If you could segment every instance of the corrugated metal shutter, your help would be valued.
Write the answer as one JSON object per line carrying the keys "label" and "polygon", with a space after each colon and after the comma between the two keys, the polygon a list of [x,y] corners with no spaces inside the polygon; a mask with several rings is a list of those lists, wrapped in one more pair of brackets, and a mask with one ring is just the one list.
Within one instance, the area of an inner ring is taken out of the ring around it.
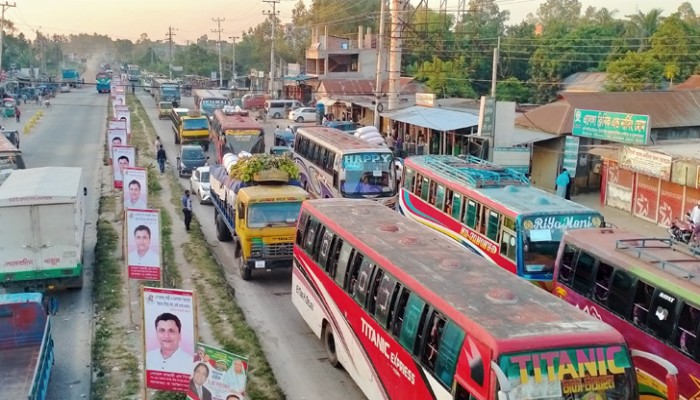
{"label": "corrugated metal shutter", "polygon": [[694,206],[700,202],[700,189],[690,187],[686,187],[685,200],[684,209],[681,215],[684,217],[686,213],[691,211]]}
{"label": "corrugated metal shutter", "polygon": [[634,181],[634,174],[630,171],[619,168],[619,164],[616,162],[610,161],[607,173],[606,196],[606,205],[626,211],[631,213],[632,205],[632,197]]}
{"label": "corrugated metal shutter", "polygon": [[636,174],[637,179],[636,186],[634,204],[634,214],[639,217],[656,223],[657,218],[659,186],[659,179],[640,174]]}
{"label": "corrugated metal shutter", "polygon": [[661,181],[661,187],[659,201],[658,217],[657,222],[663,226],[669,226],[674,218],[680,218],[684,214],[683,209],[684,186],[668,181]]}

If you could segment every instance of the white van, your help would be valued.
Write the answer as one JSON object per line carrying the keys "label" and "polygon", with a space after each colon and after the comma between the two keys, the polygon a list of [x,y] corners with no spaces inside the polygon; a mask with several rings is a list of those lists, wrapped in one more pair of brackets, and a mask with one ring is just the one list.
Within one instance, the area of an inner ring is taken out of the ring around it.
{"label": "white van", "polygon": [[285,117],[290,113],[289,112],[301,107],[303,107],[303,104],[296,100],[283,99],[279,100],[267,100],[265,103],[265,108],[267,116],[273,118],[277,119]]}

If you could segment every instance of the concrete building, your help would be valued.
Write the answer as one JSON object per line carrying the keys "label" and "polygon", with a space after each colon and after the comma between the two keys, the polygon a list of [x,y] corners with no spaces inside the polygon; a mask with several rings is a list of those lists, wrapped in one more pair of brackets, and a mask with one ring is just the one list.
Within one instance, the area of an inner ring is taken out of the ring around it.
{"label": "concrete building", "polygon": [[[377,68],[377,35],[372,33],[370,28],[359,26],[357,34],[340,36],[327,34],[327,29],[313,28],[311,35],[311,43],[306,52],[306,60],[305,71],[306,75],[318,78],[319,80],[330,79],[375,79]],[[383,58],[385,66],[388,58],[388,51],[385,50]],[[386,67],[381,69],[386,72]]]}

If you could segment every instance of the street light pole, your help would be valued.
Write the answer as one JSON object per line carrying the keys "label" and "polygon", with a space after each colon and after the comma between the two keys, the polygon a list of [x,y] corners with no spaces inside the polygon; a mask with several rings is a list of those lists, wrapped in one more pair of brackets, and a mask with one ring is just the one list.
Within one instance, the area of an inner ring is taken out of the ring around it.
{"label": "street light pole", "polygon": [[239,38],[235,36],[231,36],[230,39],[232,39],[232,85],[236,84],[235,83],[236,76],[235,59],[235,48],[236,40]]}

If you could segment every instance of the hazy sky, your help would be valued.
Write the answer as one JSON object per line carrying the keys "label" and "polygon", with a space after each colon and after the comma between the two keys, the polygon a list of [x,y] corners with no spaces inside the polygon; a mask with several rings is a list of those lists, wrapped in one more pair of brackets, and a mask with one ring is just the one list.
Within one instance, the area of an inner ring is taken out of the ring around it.
{"label": "hazy sky", "polygon": [[[7,9],[6,18],[14,22],[19,29],[32,39],[35,35],[32,31],[39,30],[46,34],[66,34],[91,33],[105,34],[113,38],[137,40],[144,31],[153,40],[164,39],[170,25],[176,29],[174,39],[178,44],[192,41],[205,34],[211,37],[217,35],[211,31],[218,28],[212,18],[226,18],[221,24],[223,39],[232,36],[240,36],[241,32],[259,23],[265,18],[263,11],[271,10],[271,5],[260,0],[119,0],[115,1],[93,0],[17,0],[16,7]],[[589,6],[618,9],[618,17],[655,8],[665,9],[664,16],[674,12],[683,0],[624,0],[611,4],[610,0],[580,0],[584,9]],[[543,0],[495,0],[500,8],[510,10],[512,23],[520,22],[529,12],[534,13]],[[277,5],[281,22],[291,22],[291,11],[298,0],[281,0]],[[448,10],[455,12],[459,0],[448,0]],[[430,8],[439,8],[440,0],[427,0]],[[339,18],[345,17],[340,9]],[[308,7],[312,0],[305,0]],[[414,5],[419,0],[411,0]]]}

